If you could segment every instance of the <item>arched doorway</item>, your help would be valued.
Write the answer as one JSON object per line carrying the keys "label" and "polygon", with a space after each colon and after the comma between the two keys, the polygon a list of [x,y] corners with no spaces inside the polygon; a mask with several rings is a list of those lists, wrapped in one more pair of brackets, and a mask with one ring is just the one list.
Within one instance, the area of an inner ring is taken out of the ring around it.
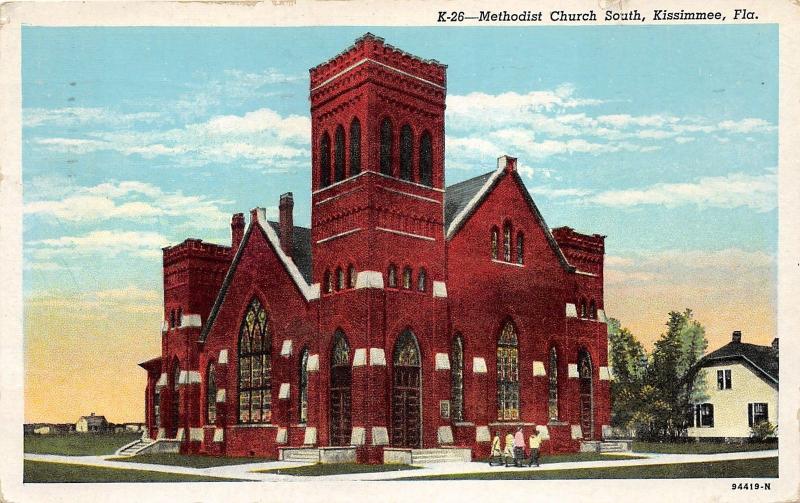
{"label": "arched doorway", "polygon": [[398,447],[421,447],[421,380],[419,348],[415,337],[410,330],[405,330],[396,341],[393,353],[392,419],[392,445]]}
{"label": "arched doorway", "polygon": [[335,446],[350,445],[351,433],[351,370],[349,352],[349,346],[345,337],[341,331],[337,331],[334,336],[334,342],[332,347],[330,379],[330,445]]}
{"label": "arched doorway", "polygon": [[585,350],[581,350],[579,354],[578,369],[579,373],[580,393],[580,417],[582,433],[585,440],[590,440],[594,438],[593,403],[593,370],[590,356]]}

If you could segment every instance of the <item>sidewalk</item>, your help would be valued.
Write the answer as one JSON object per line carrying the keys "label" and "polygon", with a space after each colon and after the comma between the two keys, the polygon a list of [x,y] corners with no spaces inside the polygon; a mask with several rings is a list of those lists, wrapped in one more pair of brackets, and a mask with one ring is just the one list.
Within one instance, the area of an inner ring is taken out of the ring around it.
{"label": "sidewalk", "polygon": [[543,471],[572,469],[694,463],[775,457],[778,456],[778,450],[710,454],[671,454],[633,453],[643,459],[568,462],[544,464],[539,467],[510,468],[491,466],[486,463],[467,462],[420,464],[420,469],[388,472],[357,473],[326,476],[298,476],[267,473],[252,473],[256,470],[264,470],[299,467],[308,464],[279,461],[262,462],[206,468],[194,468],[177,466],[114,461],[105,459],[109,456],[71,456],[32,454],[24,454],[26,460],[53,462],[120,469],[153,471],[170,473],[222,477],[258,481],[307,482],[312,480],[339,481],[374,481],[434,475],[484,473],[503,471],[526,471],[530,470]]}

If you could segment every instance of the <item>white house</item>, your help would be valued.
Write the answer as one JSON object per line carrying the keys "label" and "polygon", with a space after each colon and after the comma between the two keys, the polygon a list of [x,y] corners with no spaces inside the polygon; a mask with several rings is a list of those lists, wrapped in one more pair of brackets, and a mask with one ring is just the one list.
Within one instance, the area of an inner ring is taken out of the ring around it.
{"label": "white house", "polygon": [[76,423],[75,430],[78,432],[105,432],[108,428],[108,422],[104,416],[96,416],[93,412],[88,416],[81,416]]}
{"label": "white house", "polygon": [[734,331],[730,343],[704,356],[697,364],[698,372],[704,372],[707,385],[705,401],[693,405],[693,416],[688,433],[688,437],[734,439],[741,439],[750,437],[752,426],[763,421],[777,425],[778,413],[778,338],[774,339],[772,346],[761,346],[741,342],[741,331]]}

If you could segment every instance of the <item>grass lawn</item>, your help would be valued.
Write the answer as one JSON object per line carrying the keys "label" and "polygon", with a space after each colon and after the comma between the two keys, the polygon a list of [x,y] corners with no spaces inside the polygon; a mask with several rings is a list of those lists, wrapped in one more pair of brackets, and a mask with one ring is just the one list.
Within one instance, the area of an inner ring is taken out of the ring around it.
{"label": "grass lawn", "polygon": [[324,464],[318,463],[317,464],[291,468],[285,468],[265,470],[258,470],[257,473],[269,473],[300,476],[321,476],[345,474],[365,473],[395,471],[419,469],[418,467],[401,464],[379,464],[375,465],[348,463]]}
{"label": "grass lawn", "polygon": [[23,483],[84,483],[107,482],[216,482],[239,481],[236,479],[165,473],[151,471],[129,470],[58,463],[33,461],[25,460],[23,470]]}
{"label": "grass lawn", "polygon": [[706,454],[736,452],[768,450],[778,448],[778,442],[752,443],[737,444],[715,443],[704,442],[670,443],[646,442],[633,441],[632,450],[635,452],[642,452],[672,454]]}
{"label": "grass lawn", "polygon": [[155,453],[151,454],[143,454],[131,457],[124,457],[110,458],[110,460],[135,463],[145,463],[200,468],[204,468],[270,461],[274,461],[274,459],[251,457],[231,457],[194,455],[190,455],[167,453]]}
{"label": "grass lawn", "polygon": [[691,478],[776,478],[778,474],[778,457],[760,459],[678,464],[671,464],[640,466],[631,466],[539,471],[534,470],[518,471],[499,467],[497,472],[485,473],[441,475],[418,477],[407,477],[399,480],[535,480],[554,479],[558,480],[571,479],[668,479]]}
{"label": "grass lawn", "polygon": [[104,433],[88,434],[75,433],[71,434],[51,435],[24,435],[24,453],[67,455],[103,455],[112,454],[119,448],[141,437],[141,433]]}

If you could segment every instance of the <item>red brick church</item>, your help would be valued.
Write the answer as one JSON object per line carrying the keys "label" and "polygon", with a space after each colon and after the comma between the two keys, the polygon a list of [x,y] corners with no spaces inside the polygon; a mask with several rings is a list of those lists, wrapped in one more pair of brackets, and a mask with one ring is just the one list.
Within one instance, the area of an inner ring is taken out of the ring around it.
{"label": "red brick church", "polygon": [[146,413],[149,437],[188,452],[217,455],[289,457],[302,451],[324,459],[377,462],[418,449],[451,448],[475,457],[488,455],[491,436],[524,426],[526,436],[536,427],[543,433],[545,451],[575,451],[582,442],[601,440],[610,418],[607,336],[603,304],[604,236],[579,234],[567,226],[550,230],[523,183],[513,157],[503,156],[483,175],[447,187],[444,183],[446,65],[407,54],[368,33],[334,58],[309,70],[312,129],[312,228],[294,227],[292,193],[281,195],[278,222],[268,221],[262,208],[232,215],[230,247],[191,239],[163,250],[164,314],[161,357],[140,364],[147,370]]}

